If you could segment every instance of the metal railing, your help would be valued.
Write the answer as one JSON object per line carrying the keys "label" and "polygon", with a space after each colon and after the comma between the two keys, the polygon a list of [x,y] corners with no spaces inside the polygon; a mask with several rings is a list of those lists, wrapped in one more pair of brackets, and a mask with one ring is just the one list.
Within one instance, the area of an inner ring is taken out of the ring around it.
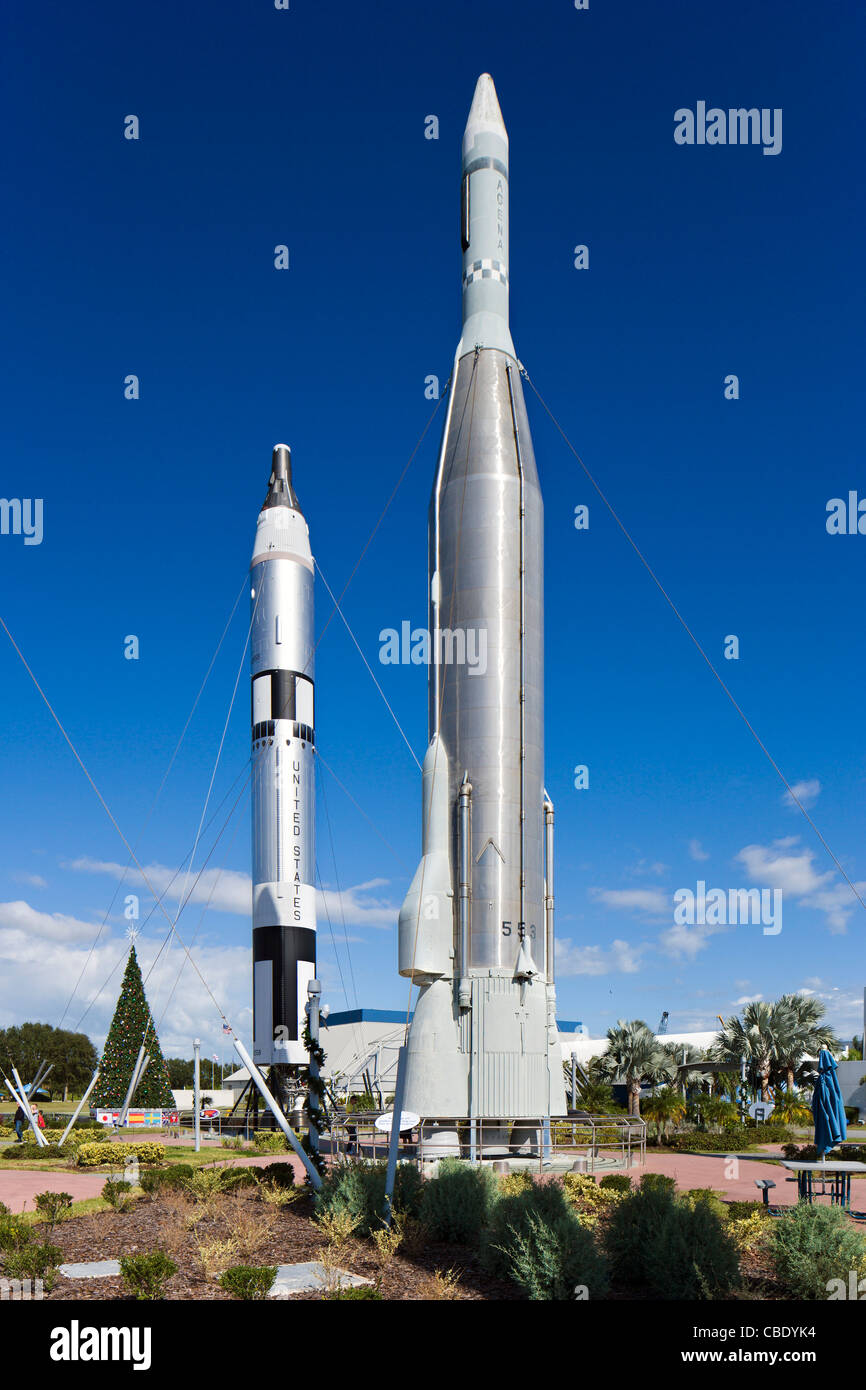
{"label": "metal railing", "polygon": [[[413,1159],[423,1164],[449,1155],[475,1161],[506,1161],[518,1167],[542,1171],[573,1169],[589,1173],[626,1168],[645,1161],[646,1121],[622,1116],[596,1116],[579,1114],[551,1119],[549,1123],[530,1118],[501,1121],[447,1117],[422,1119],[412,1129],[401,1132],[399,1154],[402,1159]],[[374,1160],[387,1158],[390,1133],[376,1128],[376,1121],[385,1111],[373,1111],[333,1115],[327,1137],[323,1136],[322,1152],[337,1156],[361,1157]]]}

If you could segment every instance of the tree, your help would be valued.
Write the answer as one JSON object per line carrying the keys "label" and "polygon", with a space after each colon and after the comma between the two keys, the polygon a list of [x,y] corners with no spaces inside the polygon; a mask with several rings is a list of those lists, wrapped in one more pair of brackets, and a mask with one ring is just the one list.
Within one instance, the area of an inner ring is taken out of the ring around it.
{"label": "tree", "polygon": [[615,1114],[620,1108],[615,1101],[612,1089],[608,1082],[590,1080],[579,1086],[579,1100],[581,1108],[591,1114]]}
{"label": "tree", "polygon": [[174,1104],[168,1073],[145,994],[141,973],[134,946],[130,950],[119,998],[104,1049],[99,1078],[92,1103],[97,1107],[118,1108],[124,1102],[140,1047],[144,1042],[150,1059],[134,1098],[136,1106],[159,1108],[172,1108]]}
{"label": "tree", "polygon": [[640,1118],[640,1092],[642,1084],[655,1084],[663,1080],[671,1081],[676,1073],[675,1066],[657,1042],[654,1035],[645,1022],[638,1020],[627,1022],[619,1019],[617,1025],[607,1031],[608,1050],[599,1060],[599,1071],[613,1081],[624,1081],[628,1090],[628,1112],[631,1117]]}
{"label": "tree", "polygon": [[194,1084],[194,1060],[188,1060],[177,1058],[166,1058],[166,1064],[168,1071],[170,1084],[173,1090],[184,1089],[191,1089]]}
{"label": "tree", "polygon": [[779,1067],[784,1071],[787,1091],[793,1095],[796,1070],[806,1057],[815,1058],[823,1047],[838,1052],[840,1045],[832,1028],[822,1023],[826,1011],[824,1006],[816,997],[800,994],[785,994],[774,1007],[774,1021],[778,1010],[780,1021],[776,1050]]}
{"label": "tree", "polygon": [[769,1083],[773,1064],[780,1060],[780,1049],[794,1027],[794,1018],[790,1010],[781,1003],[773,1004],[762,1001],[753,1001],[745,1006],[742,1017],[732,1016],[726,1020],[716,1048],[724,1058],[744,1059],[753,1067],[763,1102],[770,1103]]}
{"label": "tree", "polygon": [[52,1069],[46,1080],[46,1089],[52,1093],[62,1093],[65,1101],[70,1089],[83,1090],[92,1075],[98,1060],[96,1050],[87,1034],[56,1028],[46,1023],[26,1022],[0,1031],[0,1062],[7,1075],[11,1076],[11,1066],[16,1066],[24,1084],[28,1083],[43,1059],[52,1064]]}
{"label": "tree", "polygon": [[687,1106],[684,1097],[672,1086],[668,1085],[663,1087],[642,1102],[644,1116],[655,1121],[658,1139],[663,1141],[669,1123],[679,1124],[685,1116]]}

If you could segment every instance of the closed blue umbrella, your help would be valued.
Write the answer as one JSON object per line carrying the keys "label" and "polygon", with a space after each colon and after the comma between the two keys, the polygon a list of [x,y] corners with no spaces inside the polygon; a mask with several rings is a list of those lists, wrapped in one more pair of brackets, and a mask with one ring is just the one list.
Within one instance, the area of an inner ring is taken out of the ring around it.
{"label": "closed blue umbrella", "polygon": [[847,1127],[844,1106],[838,1079],[836,1062],[826,1049],[821,1049],[818,1061],[818,1073],[814,1088],[811,1107],[815,1126],[815,1143],[819,1156],[823,1155],[847,1138]]}

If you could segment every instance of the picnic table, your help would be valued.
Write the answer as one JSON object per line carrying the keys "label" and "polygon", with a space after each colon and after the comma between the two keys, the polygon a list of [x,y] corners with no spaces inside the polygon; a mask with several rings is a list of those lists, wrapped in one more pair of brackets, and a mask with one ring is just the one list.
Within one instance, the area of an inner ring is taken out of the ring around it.
{"label": "picnic table", "polygon": [[851,1161],[834,1160],[826,1161],[789,1161],[783,1161],[782,1166],[795,1173],[797,1178],[799,1199],[813,1203],[814,1179],[819,1176],[823,1179],[832,1178],[831,1203],[850,1210],[851,1176],[856,1173],[866,1174],[866,1163]]}

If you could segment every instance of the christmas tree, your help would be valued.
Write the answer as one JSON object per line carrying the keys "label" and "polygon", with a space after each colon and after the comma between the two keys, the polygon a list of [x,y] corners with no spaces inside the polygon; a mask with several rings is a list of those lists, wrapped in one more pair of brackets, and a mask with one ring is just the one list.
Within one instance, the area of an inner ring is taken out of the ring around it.
{"label": "christmas tree", "polygon": [[130,951],[119,998],[104,1049],[97,1086],[90,1103],[98,1108],[117,1109],[123,1104],[138,1054],[143,1042],[150,1059],[133,1098],[133,1106],[145,1108],[174,1108],[174,1101],[168,1073],[145,994],[143,980],[133,944]]}

